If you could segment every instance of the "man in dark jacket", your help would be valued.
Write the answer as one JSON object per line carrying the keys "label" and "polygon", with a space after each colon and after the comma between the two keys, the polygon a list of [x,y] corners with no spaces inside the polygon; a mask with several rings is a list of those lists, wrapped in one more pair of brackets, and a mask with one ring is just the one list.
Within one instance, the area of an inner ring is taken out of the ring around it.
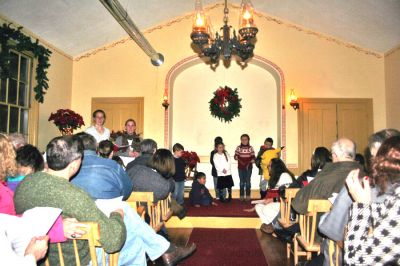
{"label": "man in dark jacket", "polygon": [[332,196],[333,193],[339,193],[342,188],[343,188],[345,179],[350,171],[356,169],[360,169],[360,175],[364,174],[361,165],[354,161],[356,150],[354,142],[346,138],[342,138],[333,143],[332,148],[332,155],[333,163],[329,163],[324,166],[323,170],[318,173],[313,181],[308,185],[299,191],[293,201],[292,206],[295,211],[300,214],[305,214],[307,212],[308,199],[327,199]]}
{"label": "man in dark jacket", "polygon": [[137,165],[139,165],[146,166],[148,162],[157,149],[157,143],[152,139],[144,139],[140,144],[140,156],[137,157],[126,166],[126,171],[128,172],[133,167]]}

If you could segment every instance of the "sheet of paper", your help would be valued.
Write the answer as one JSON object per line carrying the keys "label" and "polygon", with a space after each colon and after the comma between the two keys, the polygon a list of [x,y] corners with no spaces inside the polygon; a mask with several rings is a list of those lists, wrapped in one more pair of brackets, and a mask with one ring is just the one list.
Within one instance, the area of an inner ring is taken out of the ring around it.
{"label": "sheet of paper", "polygon": [[2,227],[6,229],[7,238],[8,238],[14,250],[19,256],[23,256],[26,248],[32,238],[36,236],[42,236],[46,235],[62,211],[61,209],[48,207],[35,207],[35,208],[28,210],[20,217],[3,214],[0,214],[0,223]]}
{"label": "sheet of paper", "polygon": [[111,212],[112,212],[117,209],[123,209],[123,207],[122,196],[119,197],[111,199],[97,199],[95,202],[98,208],[108,217],[110,217]]}

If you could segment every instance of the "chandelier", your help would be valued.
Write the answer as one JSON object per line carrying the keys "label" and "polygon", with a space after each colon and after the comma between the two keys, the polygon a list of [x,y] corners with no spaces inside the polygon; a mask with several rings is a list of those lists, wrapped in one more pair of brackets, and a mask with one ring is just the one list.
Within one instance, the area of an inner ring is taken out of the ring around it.
{"label": "chandelier", "polygon": [[193,42],[200,50],[200,55],[207,57],[209,57],[212,64],[216,64],[222,55],[224,62],[229,60],[234,53],[243,61],[245,61],[253,56],[255,38],[258,31],[254,23],[253,15],[254,9],[250,0],[242,0],[240,11],[238,36],[235,30],[233,30],[231,35],[231,27],[228,23],[228,18],[229,10],[227,6],[227,0],[225,0],[224,16],[223,20],[224,24],[221,28],[221,35],[217,31],[214,37],[202,6],[201,0],[195,0],[195,12],[193,20],[193,28],[190,36]]}

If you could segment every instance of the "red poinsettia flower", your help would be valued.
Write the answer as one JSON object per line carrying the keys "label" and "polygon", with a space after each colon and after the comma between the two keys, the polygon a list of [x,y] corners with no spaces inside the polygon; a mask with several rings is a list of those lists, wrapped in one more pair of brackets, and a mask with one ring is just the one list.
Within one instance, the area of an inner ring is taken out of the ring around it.
{"label": "red poinsettia flower", "polygon": [[72,130],[74,130],[81,127],[85,125],[82,116],[69,109],[60,109],[55,112],[56,113],[51,113],[50,117],[49,117],[48,121],[53,121],[54,124],[62,131],[68,128]]}

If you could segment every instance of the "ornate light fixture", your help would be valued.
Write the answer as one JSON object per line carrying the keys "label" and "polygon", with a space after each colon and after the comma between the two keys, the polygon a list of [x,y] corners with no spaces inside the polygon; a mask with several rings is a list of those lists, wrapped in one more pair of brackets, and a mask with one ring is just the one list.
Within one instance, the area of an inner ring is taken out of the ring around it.
{"label": "ornate light fixture", "polygon": [[213,64],[217,63],[221,55],[225,61],[230,60],[232,54],[236,54],[243,62],[253,56],[254,44],[255,38],[258,30],[255,26],[253,17],[254,9],[250,0],[242,0],[239,21],[239,35],[236,35],[236,31],[234,29],[231,37],[231,26],[228,25],[228,18],[229,10],[227,6],[227,0],[225,0],[224,17],[224,24],[221,30],[221,35],[217,31],[214,38],[210,28],[210,24],[208,23],[200,0],[195,0],[195,12],[193,22],[193,29],[191,34],[191,38],[194,44],[201,50],[200,54],[209,58]]}
{"label": "ornate light fixture", "polygon": [[299,103],[296,95],[295,94],[295,93],[294,89],[291,89],[290,96],[289,95],[290,103],[290,104],[293,108],[295,110],[299,109]]}

